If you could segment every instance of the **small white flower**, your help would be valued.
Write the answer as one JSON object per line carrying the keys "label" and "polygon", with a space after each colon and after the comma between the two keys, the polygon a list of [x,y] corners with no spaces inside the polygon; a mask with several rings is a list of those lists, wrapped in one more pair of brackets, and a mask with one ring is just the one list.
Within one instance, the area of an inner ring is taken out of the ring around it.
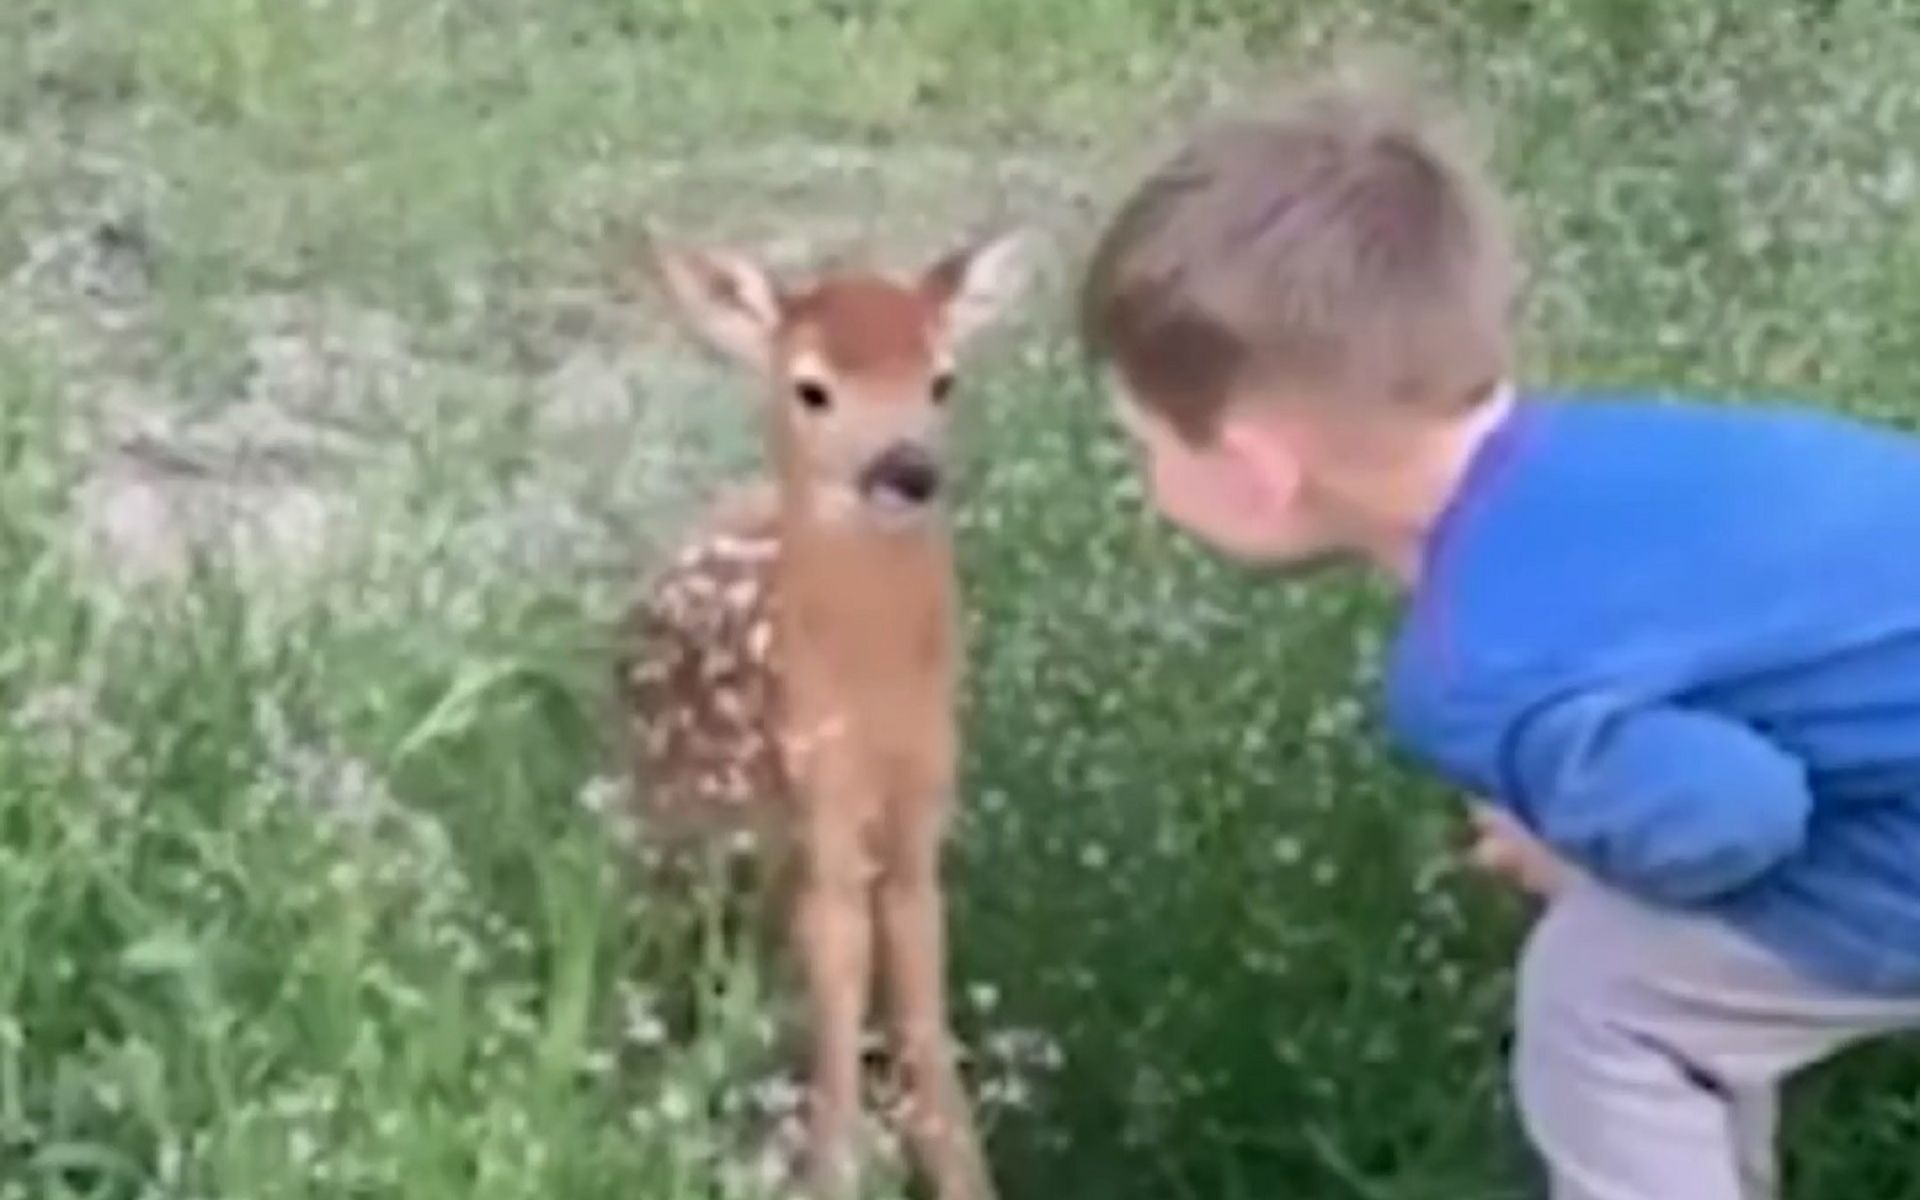
{"label": "small white flower", "polygon": [[1017,1110],[1028,1107],[1032,1100],[1032,1091],[1024,1080],[1016,1075],[984,1081],[981,1088],[981,1097],[983,1104]]}
{"label": "small white flower", "polygon": [[616,1065],[613,1055],[603,1050],[595,1050],[587,1053],[583,1056],[581,1068],[584,1073],[592,1077],[601,1078],[611,1075]]}
{"label": "small white flower", "polygon": [[611,776],[598,775],[591,778],[582,785],[577,794],[576,801],[584,810],[597,816],[605,814],[618,808],[623,798],[624,784],[622,780]]}
{"label": "small white flower", "polygon": [[692,1117],[695,1106],[693,1100],[684,1087],[677,1084],[669,1084],[661,1093],[657,1100],[657,1108],[662,1118],[673,1124],[682,1124]]}
{"label": "small white flower", "polygon": [[625,1035],[630,1042],[641,1047],[653,1047],[662,1044],[666,1040],[667,1030],[664,1022],[653,1008],[649,1000],[644,997],[636,997],[629,1000],[626,1013]]}
{"label": "small white flower", "polygon": [[786,1076],[771,1076],[754,1084],[749,1093],[751,1102],[759,1112],[770,1117],[782,1117],[798,1113],[801,1107],[803,1097],[800,1087]]}

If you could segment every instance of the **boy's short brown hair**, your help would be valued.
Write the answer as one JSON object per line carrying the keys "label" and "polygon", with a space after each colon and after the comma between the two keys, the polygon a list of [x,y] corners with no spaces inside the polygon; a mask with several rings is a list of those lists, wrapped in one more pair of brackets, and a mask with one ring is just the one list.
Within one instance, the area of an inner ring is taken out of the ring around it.
{"label": "boy's short brown hair", "polygon": [[1419,117],[1420,99],[1396,89],[1330,79],[1308,86],[1269,115],[1221,120],[1194,137],[1129,196],[1095,247],[1080,298],[1080,333],[1094,360],[1114,365],[1136,399],[1192,440],[1208,440],[1238,388],[1269,383],[1350,402],[1388,401],[1433,409],[1466,408],[1491,392],[1509,368],[1509,318],[1516,269],[1497,199],[1437,119]]}

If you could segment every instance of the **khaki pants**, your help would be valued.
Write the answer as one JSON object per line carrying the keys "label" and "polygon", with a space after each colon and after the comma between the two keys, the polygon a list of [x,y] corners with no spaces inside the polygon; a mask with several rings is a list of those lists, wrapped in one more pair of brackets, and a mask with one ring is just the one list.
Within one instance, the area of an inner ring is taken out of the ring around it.
{"label": "khaki pants", "polygon": [[1553,1200],[1772,1200],[1777,1194],[1775,1138],[1777,1091],[1785,1077],[1855,1041],[1920,1025],[1920,996],[1894,998],[1846,994],[1808,981],[1718,922],[1653,908],[1591,883],[1574,883],[1552,903],[1531,934],[1521,961],[1513,1077],[1524,1128],[1546,1165]]}

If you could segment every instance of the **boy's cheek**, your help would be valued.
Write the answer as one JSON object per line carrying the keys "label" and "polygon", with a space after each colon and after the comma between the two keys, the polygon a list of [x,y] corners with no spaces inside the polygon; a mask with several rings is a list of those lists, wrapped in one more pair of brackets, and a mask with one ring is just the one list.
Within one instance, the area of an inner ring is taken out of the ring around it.
{"label": "boy's cheek", "polygon": [[1144,457],[1150,500],[1160,516],[1221,553],[1248,560],[1274,562],[1315,555],[1320,548],[1298,513],[1273,510],[1262,492],[1234,460],[1163,444],[1149,447]]}
{"label": "boy's cheek", "polygon": [[1154,489],[1155,505],[1163,517],[1216,551],[1238,558],[1254,560],[1272,559],[1278,554],[1284,557],[1292,541],[1268,522],[1267,516],[1238,499],[1231,490],[1217,486],[1217,481],[1175,476],[1163,480]]}
{"label": "boy's cheek", "polygon": [[1150,491],[1155,507],[1162,516],[1192,533],[1208,537],[1216,532],[1221,505],[1203,475],[1188,464],[1175,461],[1172,455],[1163,453],[1155,456],[1151,472]]}
{"label": "boy's cheek", "polygon": [[1204,527],[1195,521],[1195,516],[1186,505],[1183,496],[1176,490],[1169,487],[1163,475],[1156,471],[1150,479],[1148,491],[1151,504],[1158,516],[1190,533],[1204,533]]}

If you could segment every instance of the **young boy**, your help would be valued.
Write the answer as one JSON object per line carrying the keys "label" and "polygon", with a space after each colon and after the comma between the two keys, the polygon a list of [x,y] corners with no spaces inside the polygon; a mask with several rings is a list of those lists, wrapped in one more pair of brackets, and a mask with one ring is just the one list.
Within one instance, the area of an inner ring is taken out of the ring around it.
{"label": "young boy", "polygon": [[1527,1133],[1546,1164],[1554,1200],[1757,1200],[1775,1195],[1775,1092],[1788,1074],[1857,1040],[1920,1025],[1920,443],[1812,411],[1554,393],[1514,386],[1508,330],[1515,262],[1497,203],[1466,157],[1404,101],[1366,88],[1320,85],[1265,118],[1225,122],[1196,138],[1130,196],[1096,247],[1081,296],[1083,335],[1143,456],[1159,510],[1228,555],[1278,566],[1358,558],[1390,574],[1409,594],[1384,686],[1388,724],[1401,745],[1484,804],[1477,857],[1551,897],[1521,956],[1512,1076]]}

